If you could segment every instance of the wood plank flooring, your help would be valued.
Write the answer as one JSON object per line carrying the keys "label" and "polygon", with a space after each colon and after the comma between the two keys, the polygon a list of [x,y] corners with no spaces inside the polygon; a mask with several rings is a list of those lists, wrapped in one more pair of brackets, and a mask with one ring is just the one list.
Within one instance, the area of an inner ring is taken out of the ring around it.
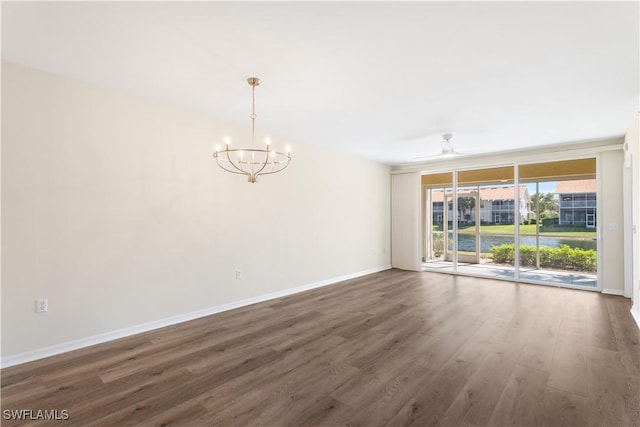
{"label": "wood plank flooring", "polygon": [[[631,317],[629,299],[590,292],[448,275],[391,270],[239,309],[2,370],[2,410],[67,410],[70,419],[56,423],[67,426],[142,425],[393,426],[640,426],[640,332]],[[46,424],[41,421],[2,420],[2,426]]]}

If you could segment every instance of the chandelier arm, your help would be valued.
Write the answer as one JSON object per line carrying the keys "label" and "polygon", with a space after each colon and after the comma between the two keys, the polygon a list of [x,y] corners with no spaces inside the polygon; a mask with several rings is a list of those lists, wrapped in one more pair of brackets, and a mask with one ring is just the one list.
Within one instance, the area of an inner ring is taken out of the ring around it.
{"label": "chandelier arm", "polygon": [[276,170],[274,170],[266,172],[261,173],[261,175],[272,174],[282,171],[287,168],[290,162],[290,157],[288,157],[288,161],[284,162],[272,163],[272,165],[283,163],[284,165],[283,167]]}
{"label": "chandelier arm", "polygon": [[235,171],[231,169],[226,168],[222,165],[219,163],[217,164],[224,170],[230,173],[245,175],[247,175],[246,173],[242,172]]}
{"label": "chandelier arm", "polygon": [[254,173],[256,177],[262,173],[262,172],[265,168],[267,164],[274,164],[269,162],[269,156],[270,152],[268,149],[265,153],[265,159],[263,163],[262,161],[262,166],[259,170]]}
{"label": "chandelier arm", "polygon": [[224,170],[231,173],[237,174],[241,174],[246,175],[246,173],[237,171],[226,167],[224,163],[221,163],[221,161],[218,156],[214,156],[216,159],[217,164]]}
{"label": "chandelier arm", "polygon": [[243,169],[236,166],[235,162],[232,161],[229,154],[229,150],[224,150],[226,151],[226,155],[229,162],[233,167],[239,171],[238,173],[246,175],[248,175],[248,172]]}

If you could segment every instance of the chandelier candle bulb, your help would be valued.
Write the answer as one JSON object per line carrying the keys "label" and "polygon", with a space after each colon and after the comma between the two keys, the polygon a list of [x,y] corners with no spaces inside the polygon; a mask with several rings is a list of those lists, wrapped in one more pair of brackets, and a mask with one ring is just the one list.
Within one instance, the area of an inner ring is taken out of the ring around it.
{"label": "chandelier candle bulb", "polygon": [[[286,146],[286,152],[281,152],[271,148],[271,139],[267,137],[265,140],[266,148],[258,148],[255,144],[255,121],[256,117],[255,110],[255,89],[260,83],[260,79],[256,77],[251,77],[246,80],[252,88],[252,113],[250,116],[252,122],[251,133],[251,147],[239,149],[240,148],[229,148],[231,140],[228,136],[224,138],[225,146],[225,150],[220,150],[218,145],[213,155],[218,165],[224,170],[231,173],[240,174],[247,176],[250,183],[256,183],[259,175],[272,174],[279,172],[285,169],[291,160],[290,147]],[[251,153],[250,158],[244,159],[244,151]]]}

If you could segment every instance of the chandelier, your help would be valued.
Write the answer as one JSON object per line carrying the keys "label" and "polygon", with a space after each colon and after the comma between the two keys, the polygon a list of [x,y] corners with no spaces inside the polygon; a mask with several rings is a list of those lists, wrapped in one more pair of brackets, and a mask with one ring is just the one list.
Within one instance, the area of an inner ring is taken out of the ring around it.
{"label": "chandelier", "polygon": [[290,150],[287,146],[286,152],[280,152],[272,150],[268,137],[265,142],[265,148],[257,148],[254,143],[255,133],[255,89],[261,82],[259,78],[255,77],[250,77],[246,80],[252,88],[252,113],[250,116],[252,122],[251,135],[251,148],[230,148],[231,140],[228,136],[225,139],[225,148],[221,150],[217,145],[213,156],[216,160],[218,165],[227,172],[244,175],[248,176],[248,182],[253,183],[257,182],[258,176],[280,172],[286,168],[291,160]]}

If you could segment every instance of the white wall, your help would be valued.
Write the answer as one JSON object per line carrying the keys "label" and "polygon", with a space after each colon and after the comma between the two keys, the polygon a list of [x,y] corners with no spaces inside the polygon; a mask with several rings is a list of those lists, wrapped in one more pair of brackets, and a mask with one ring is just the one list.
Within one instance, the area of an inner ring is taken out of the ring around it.
{"label": "white wall", "polygon": [[[236,141],[249,138],[249,129],[217,121],[208,117],[8,63],[2,65],[2,358],[200,310],[347,275],[382,269],[390,265],[390,188],[389,167],[293,141],[279,141],[293,146],[293,161],[284,173],[260,177],[258,184],[249,184],[244,177],[221,171],[211,156],[214,145],[228,134]],[[34,304],[37,297],[49,297],[49,313],[34,314]],[[243,279],[235,280],[235,269],[242,269]]]}

